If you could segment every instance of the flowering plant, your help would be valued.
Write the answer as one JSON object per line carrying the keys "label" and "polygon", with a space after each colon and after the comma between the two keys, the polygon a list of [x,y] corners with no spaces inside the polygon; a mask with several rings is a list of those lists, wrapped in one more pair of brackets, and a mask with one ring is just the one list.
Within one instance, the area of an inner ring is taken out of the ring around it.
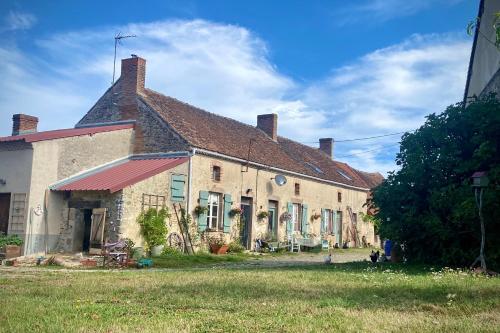
{"label": "flowering plant", "polygon": [[262,220],[263,219],[267,218],[269,215],[270,214],[266,211],[260,211],[257,215],[258,219]]}
{"label": "flowering plant", "polygon": [[238,216],[242,214],[242,209],[238,207],[234,208],[232,208],[229,212],[230,217],[233,217]]}
{"label": "flowering plant", "polygon": [[287,222],[292,220],[292,215],[290,213],[286,212],[284,212],[281,216],[280,221],[283,222]]}

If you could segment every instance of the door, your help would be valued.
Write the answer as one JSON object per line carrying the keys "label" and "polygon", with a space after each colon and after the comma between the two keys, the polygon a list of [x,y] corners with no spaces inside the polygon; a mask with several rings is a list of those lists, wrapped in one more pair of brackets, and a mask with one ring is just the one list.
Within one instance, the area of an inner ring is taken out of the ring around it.
{"label": "door", "polygon": [[252,219],[252,198],[245,197],[241,197],[241,205],[242,213],[240,217],[240,237],[242,245],[248,249],[252,248],[251,247],[251,241]]}
{"label": "door", "polygon": [[267,230],[269,235],[273,241],[277,240],[277,202],[275,201],[269,201],[268,207],[268,214],[269,212],[268,219],[268,226]]}
{"label": "door", "polygon": [[92,226],[92,210],[90,209],[86,209],[83,211],[84,217],[83,238],[82,251],[85,252],[89,252],[90,248],[91,224]]}
{"label": "door", "polygon": [[7,234],[8,230],[9,214],[10,204],[11,194],[9,193],[0,193],[0,233]]}
{"label": "door", "polygon": [[91,224],[89,246],[90,246],[89,251],[91,254],[96,252],[100,252],[103,246],[104,240],[104,233],[106,213],[106,208],[97,208],[92,210]]}

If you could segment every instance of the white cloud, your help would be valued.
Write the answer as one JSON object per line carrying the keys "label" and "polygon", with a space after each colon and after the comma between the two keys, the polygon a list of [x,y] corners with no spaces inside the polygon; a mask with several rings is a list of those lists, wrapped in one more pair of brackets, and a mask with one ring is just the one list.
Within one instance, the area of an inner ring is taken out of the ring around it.
{"label": "white cloud", "polygon": [[364,1],[356,1],[353,5],[345,7],[335,13],[336,21],[338,25],[342,25],[362,22],[366,23],[383,22],[393,19],[403,17],[410,16],[422,11],[431,9],[438,5],[446,5],[450,6],[463,1],[464,0],[366,0]]}
{"label": "white cloud", "polygon": [[[244,28],[199,20],[189,21],[167,21],[58,34],[36,42],[44,58],[28,57],[17,49],[0,47],[0,54],[6,66],[0,67],[0,133],[9,134],[11,114],[21,112],[40,116],[40,129],[71,127],[81,118],[110,84],[112,74],[113,36],[118,32],[137,34],[137,38],[127,39],[119,49],[118,59],[128,57],[132,52],[147,59],[147,86],[153,89],[213,112],[255,125],[257,114],[275,112],[279,113],[279,133],[302,142],[314,142],[320,137],[353,138],[416,128],[422,123],[426,114],[443,110],[445,106],[459,100],[463,91],[470,46],[468,42],[454,36],[414,36],[400,44],[372,52],[344,67],[334,69],[326,78],[305,86],[280,73],[269,60],[266,43]],[[393,144],[398,137],[389,137],[378,140],[336,144],[335,156],[348,155],[379,147],[379,150],[343,158],[359,169],[385,172],[394,168],[394,153],[397,147],[383,148],[387,144]]]}
{"label": "white cloud", "polygon": [[8,15],[5,18],[4,23],[5,21],[5,26],[4,30],[12,31],[17,30],[27,30],[31,28],[37,21],[36,17],[29,13],[25,13],[14,11],[10,11]]}

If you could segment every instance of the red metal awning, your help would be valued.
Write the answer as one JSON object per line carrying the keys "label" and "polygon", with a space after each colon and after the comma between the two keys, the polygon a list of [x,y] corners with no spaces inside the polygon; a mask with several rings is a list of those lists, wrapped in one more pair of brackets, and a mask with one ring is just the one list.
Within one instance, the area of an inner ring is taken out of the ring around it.
{"label": "red metal awning", "polygon": [[76,176],[73,181],[70,179],[57,186],[51,189],[59,191],[81,191],[104,190],[108,190],[112,193],[134,184],[167,170],[184,163],[189,160],[187,157],[168,157],[164,158],[156,158],[134,159],[129,160],[123,163],[96,171],[88,175]]}

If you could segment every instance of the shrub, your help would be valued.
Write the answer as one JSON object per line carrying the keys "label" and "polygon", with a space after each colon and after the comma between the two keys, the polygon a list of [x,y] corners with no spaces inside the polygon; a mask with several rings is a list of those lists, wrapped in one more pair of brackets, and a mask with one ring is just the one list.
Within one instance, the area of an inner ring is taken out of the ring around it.
{"label": "shrub", "polygon": [[164,245],[166,240],[166,236],[168,231],[165,223],[165,219],[171,217],[167,209],[163,208],[157,211],[156,209],[150,208],[146,212],[142,212],[138,217],[137,221],[141,227],[141,232],[146,244],[149,249],[156,246],[160,245]]}
{"label": "shrub", "polygon": [[180,255],[184,254],[182,252],[175,248],[168,246],[167,246],[163,249],[162,254],[162,255],[173,256]]}
{"label": "shrub", "polygon": [[7,245],[15,245],[19,246],[23,244],[23,240],[17,235],[5,235],[2,233],[0,233],[0,248],[1,248]]}
{"label": "shrub", "polygon": [[245,251],[245,247],[238,242],[231,242],[228,246],[228,252],[233,253],[241,253]]}

